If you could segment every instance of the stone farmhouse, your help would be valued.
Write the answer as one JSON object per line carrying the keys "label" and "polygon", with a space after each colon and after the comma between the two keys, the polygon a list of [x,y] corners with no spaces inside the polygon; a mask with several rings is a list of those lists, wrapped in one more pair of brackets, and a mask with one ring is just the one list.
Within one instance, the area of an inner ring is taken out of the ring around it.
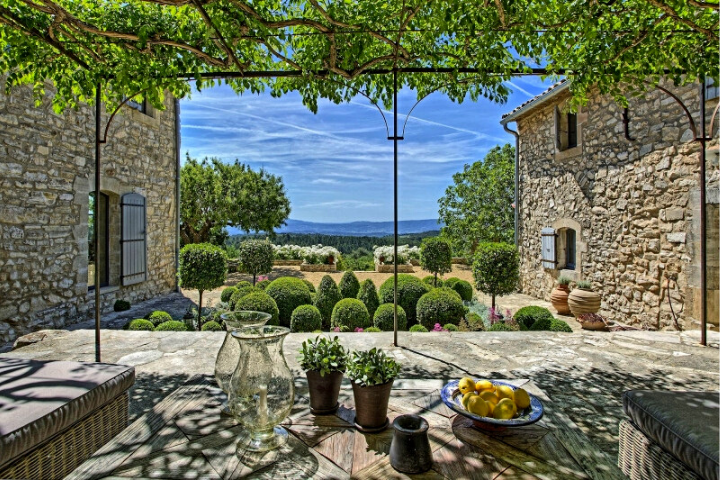
{"label": "stone farmhouse", "polygon": [[[155,110],[150,105],[128,102],[112,122],[102,154],[103,166],[100,199],[94,199],[94,157],[95,120],[94,109],[85,105],[58,115],[53,112],[48,95],[40,106],[35,106],[31,88],[17,88],[8,95],[0,95],[0,299],[0,343],[41,328],[58,328],[73,320],[90,318],[94,310],[94,268],[100,268],[102,311],[112,310],[115,300],[120,299],[137,302],[175,289],[178,216],[179,135],[178,106],[174,99],[166,98],[164,111]],[[94,200],[100,201],[100,251],[94,252],[91,210]],[[103,127],[108,119],[103,115]]]}
{"label": "stone farmhouse", "polygon": [[[591,281],[594,290],[603,294],[600,313],[612,320],[661,329],[675,325],[675,319],[684,328],[698,328],[701,314],[700,247],[699,142],[695,142],[686,115],[673,98],[658,88],[642,98],[632,98],[626,111],[608,96],[596,95],[576,113],[568,111],[569,82],[562,81],[504,116],[500,124],[515,122],[517,134],[518,170],[517,240],[521,259],[521,292],[548,300],[557,278],[562,275],[578,280]],[[706,151],[708,325],[718,325],[718,180],[717,128]],[[700,87],[664,85],[687,105],[699,126]],[[706,87],[707,126],[718,101],[718,88],[709,83]]]}

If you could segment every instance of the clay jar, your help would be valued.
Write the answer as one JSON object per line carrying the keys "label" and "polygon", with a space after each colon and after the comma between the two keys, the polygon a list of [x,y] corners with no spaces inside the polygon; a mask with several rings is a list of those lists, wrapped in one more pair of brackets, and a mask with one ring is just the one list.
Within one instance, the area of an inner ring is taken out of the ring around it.
{"label": "clay jar", "polygon": [[343,372],[336,371],[327,373],[323,376],[316,370],[308,370],[306,373],[310,396],[311,412],[316,415],[325,415],[335,413],[339,407],[338,400],[339,393],[343,376]]}
{"label": "clay jar", "polygon": [[584,313],[596,313],[600,309],[601,301],[601,296],[599,293],[580,288],[574,288],[568,296],[568,305],[572,314],[576,317]]}
{"label": "clay jar", "polygon": [[569,315],[571,312],[568,303],[568,298],[570,291],[567,285],[558,284],[552,292],[550,297],[552,305],[556,310],[558,314],[563,315]]}
{"label": "clay jar", "polygon": [[390,458],[391,466],[397,471],[410,474],[417,474],[425,472],[431,468],[433,462],[431,449],[428,437],[429,424],[425,419],[417,415],[400,415],[393,422],[394,431],[390,451]]}

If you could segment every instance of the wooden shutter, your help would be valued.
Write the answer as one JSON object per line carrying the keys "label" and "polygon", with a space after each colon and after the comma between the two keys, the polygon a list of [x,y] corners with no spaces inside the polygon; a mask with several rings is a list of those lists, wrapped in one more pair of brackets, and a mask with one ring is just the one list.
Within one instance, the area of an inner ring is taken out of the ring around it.
{"label": "wooden shutter", "polygon": [[123,286],[139,283],[147,280],[147,251],[146,228],[146,198],[136,193],[124,194],[121,201],[122,215],[121,260],[122,266],[121,281]]}
{"label": "wooden shutter", "polygon": [[541,235],[542,243],[542,264],[543,268],[551,269],[555,269],[557,265],[556,250],[556,241],[557,235],[554,229],[549,227],[547,227],[542,229]]}
{"label": "wooden shutter", "polygon": [[562,133],[561,118],[559,108],[556,106],[554,110],[555,135],[556,151],[562,151]]}

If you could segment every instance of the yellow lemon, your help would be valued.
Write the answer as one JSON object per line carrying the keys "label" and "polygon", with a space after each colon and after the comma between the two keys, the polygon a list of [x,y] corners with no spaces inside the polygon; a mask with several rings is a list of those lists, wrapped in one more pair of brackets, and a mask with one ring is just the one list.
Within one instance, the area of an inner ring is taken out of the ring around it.
{"label": "yellow lemon", "polygon": [[466,410],[468,409],[468,402],[472,396],[478,396],[473,392],[469,392],[465,394],[464,394],[461,400],[461,403]]}
{"label": "yellow lemon", "polygon": [[486,380],[481,380],[475,383],[475,390],[479,392],[485,391],[488,390],[493,391],[495,390],[495,386],[490,381]]}
{"label": "yellow lemon", "polygon": [[516,411],[513,401],[507,398],[502,398],[495,407],[493,413],[493,418],[503,420],[511,419],[515,415]]}
{"label": "yellow lemon", "polygon": [[491,418],[493,417],[495,406],[496,404],[493,403],[489,401],[486,401],[486,403],[488,407],[488,412],[487,416]]}
{"label": "yellow lemon", "polygon": [[514,393],[515,403],[518,409],[524,409],[529,407],[531,402],[528,394],[523,388],[518,388]]}
{"label": "yellow lemon", "polygon": [[514,394],[513,389],[509,386],[503,385],[499,385],[496,390],[497,394],[500,399],[507,398],[513,401],[514,401]]}
{"label": "yellow lemon", "polygon": [[481,398],[476,395],[469,399],[468,406],[468,411],[479,416],[486,417],[488,414],[489,409],[487,403]]}
{"label": "yellow lemon", "polygon": [[472,378],[465,377],[460,380],[458,384],[458,388],[461,393],[465,394],[469,392],[473,392],[475,388],[475,382]]}
{"label": "yellow lemon", "polygon": [[482,391],[479,395],[480,397],[489,403],[496,405],[499,401],[500,400],[496,393],[492,391]]}

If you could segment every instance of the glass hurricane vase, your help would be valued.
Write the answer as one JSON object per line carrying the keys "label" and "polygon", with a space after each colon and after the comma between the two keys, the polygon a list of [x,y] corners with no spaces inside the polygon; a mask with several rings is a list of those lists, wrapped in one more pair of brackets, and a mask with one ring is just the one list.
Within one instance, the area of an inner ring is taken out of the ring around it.
{"label": "glass hurricane vase", "polygon": [[[229,393],[231,378],[236,369],[240,359],[241,350],[238,343],[231,335],[232,332],[244,327],[262,326],[273,317],[269,314],[264,312],[250,311],[236,311],[223,314],[220,317],[224,322],[226,333],[224,341],[217,355],[215,366],[215,376],[218,386],[227,394]],[[226,401],[222,406],[222,413],[231,414]]]}
{"label": "glass hurricane vase", "polygon": [[238,450],[246,450],[260,452],[274,449],[287,442],[288,432],[279,425],[290,412],[294,403],[294,379],[283,354],[283,342],[290,329],[276,326],[263,326],[261,327],[247,327],[231,332],[241,348],[240,360],[232,377],[229,395],[229,407],[232,415],[245,427],[238,443]]}

